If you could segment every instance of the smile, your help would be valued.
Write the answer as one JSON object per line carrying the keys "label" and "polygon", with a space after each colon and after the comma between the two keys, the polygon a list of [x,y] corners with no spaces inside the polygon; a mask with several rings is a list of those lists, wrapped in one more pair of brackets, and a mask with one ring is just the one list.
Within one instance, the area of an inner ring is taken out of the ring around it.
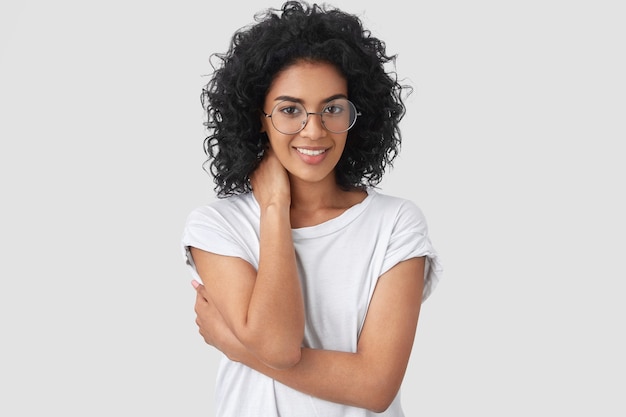
{"label": "smile", "polygon": [[315,150],[300,148],[296,148],[297,151],[302,154],[310,156],[317,156],[322,154],[326,152],[326,149],[321,149]]}

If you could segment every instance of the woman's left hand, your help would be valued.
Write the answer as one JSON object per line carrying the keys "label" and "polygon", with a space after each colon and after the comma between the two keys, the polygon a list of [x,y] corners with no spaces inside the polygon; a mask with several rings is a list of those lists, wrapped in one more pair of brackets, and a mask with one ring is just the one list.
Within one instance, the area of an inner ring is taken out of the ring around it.
{"label": "woman's left hand", "polygon": [[199,332],[207,344],[213,346],[226,355],[229,359],[239,362],[243,354],[247,351],[243,345],[236,337],[227,325],[222,316],[213,303],[205,287],[194,279],[191,283],[196,290],[197,295],[194,309],[196,313],[196,323],[199,329]]}

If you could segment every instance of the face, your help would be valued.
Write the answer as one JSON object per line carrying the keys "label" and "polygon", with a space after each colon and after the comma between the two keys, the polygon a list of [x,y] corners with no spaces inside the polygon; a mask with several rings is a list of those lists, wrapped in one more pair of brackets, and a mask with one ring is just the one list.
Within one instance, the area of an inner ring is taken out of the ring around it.
{"label": "face", "polygon": [[[297,180],[308,182],[334,181],[334,170],[343,152],[348,132],[334,133],[325,128],[319,114],[311,114],[302,130],[294,134],[283,134],[275,128],[271,118],[262,116],[262,128],[268,135],[270,144],[276,155],[289,174],[292,181]],[[281,71],[274,79],[266,96],[263,111],[270,115],[277,104],[282,104],[275,110],[290,114],[299,102],[307,112],[335,111],[333,107],[326,107],[328,101],[339,98],[347,98],[347,81],[333,65],[326,63],[299,62]]]}

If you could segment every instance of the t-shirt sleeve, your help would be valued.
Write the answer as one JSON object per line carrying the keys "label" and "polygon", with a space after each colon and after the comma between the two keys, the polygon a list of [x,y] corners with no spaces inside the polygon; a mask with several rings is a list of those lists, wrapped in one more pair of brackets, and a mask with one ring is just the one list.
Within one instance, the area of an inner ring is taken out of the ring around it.
{"label": "t-shirt sleeve", "polygon": [[191,269],[192,274],[195,279],[199,279],[190,251],[190,247],[194,247],[209,252],[225,256],[239,257],[247,261],[252,264],[254,264],[253,258],[245,244],[237,234],[235,230],[219,212],[211,207],[209,206],[199,208],[191,212],[187,219],[183,232],[182,243],[182,249],[184,261]]}
{"label": "t-shirt sleeve", "polygon": [[416,257],[426,257],[425,274],[425,280],[422,301],[426,300],[435,288],[441,277],[443,271],[439,256],[432,244],[428,232],[428,228],[425,217],[420,209],[410,201],[407,201],[400,207],[387,249],[382,270],[381,275],[389,270],[400,262]]}

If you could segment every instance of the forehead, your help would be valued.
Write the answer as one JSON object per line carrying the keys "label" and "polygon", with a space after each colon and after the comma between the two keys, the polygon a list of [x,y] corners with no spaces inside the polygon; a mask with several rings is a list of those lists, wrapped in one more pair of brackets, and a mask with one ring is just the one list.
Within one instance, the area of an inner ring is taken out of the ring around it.
{"label": "forehead", "polygon": [[315,104],[326,101],[330,97],[341,95],[347,96],[347,81],[343,75],[334,65],[323,62],[315,62],[301,61],[287,67],[277,74],[271,84],[266,97],[266,102],[272,102],[278,100],[282,97],[287,96],[299,99],[305,103]]}

